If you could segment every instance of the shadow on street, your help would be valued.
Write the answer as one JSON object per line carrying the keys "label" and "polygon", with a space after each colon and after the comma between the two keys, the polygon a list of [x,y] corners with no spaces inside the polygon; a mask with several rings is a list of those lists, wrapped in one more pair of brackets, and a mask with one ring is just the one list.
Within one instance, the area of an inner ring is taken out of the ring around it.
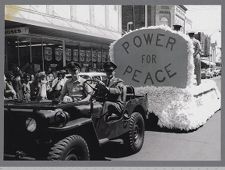
{"label": "shadow on street", "polygon": [[149,118],[146,122],[146,131],[164,132],[165,133],[190,133],[195,131],[202,127],[201,125],[199,128],[187,131],[186,130],[174,129],[169,129],[165,127],[161,127],[157,125],[158,119],[158,117],[152,113],[153,114],[150,114]]}
{"label": "shadow on street", "polygon": [[[105,144],[101,147],[102,155],[103,153],[104,157],[112,158],[120,158],[130,156],[131,154],[123,144],[123,141],[121,140],[115,140],[111,141]],[[107,160],[106,158],[104,159]]]}

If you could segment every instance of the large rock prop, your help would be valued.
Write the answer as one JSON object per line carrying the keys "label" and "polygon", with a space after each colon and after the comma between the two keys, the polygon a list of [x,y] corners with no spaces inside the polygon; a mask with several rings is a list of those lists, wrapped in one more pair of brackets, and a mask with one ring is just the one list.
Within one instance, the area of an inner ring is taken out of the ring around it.
{"label": "large rock prop", "polygon": [[173,31],[169,27],[161,26],[154,26],[133,31],[126,34],[120,39],[111,44],[110,49],[110,57],[113,62],[117,64],[116,77],[122,78],[126,83],[134,86],[137,94],[147,94],[148,98],[148,111],[155,114],[159,118],[158,125],[162,127],[172,128],[184,130],[188,130],[195,129],[204,124],[221,106],[220,100],[221,98],[220,93],[213,81],[209,80],[203,81],[200,86],[195,86],[193,56],[193,46],[190,38],[182,33]]}

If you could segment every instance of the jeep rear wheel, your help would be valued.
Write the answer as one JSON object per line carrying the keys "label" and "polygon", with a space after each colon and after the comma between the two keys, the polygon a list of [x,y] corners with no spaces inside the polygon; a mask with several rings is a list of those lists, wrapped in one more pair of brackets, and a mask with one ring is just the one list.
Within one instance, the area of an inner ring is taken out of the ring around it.
{"label": "jeep rear wheel", "polygon": [[134,153],[138,152],[142,148],[144,140],[144,129],[145,125],[144,124],[144,120],[141,114],[137,112],[133,112],[135,113],[132,113],[129,123],[129,130],[128,132],[123,139],[124,141],[124,143],[128,148],[130,152]]}
{"label": "jeep rear wheel", "polygon": [[88,146],[85,140],[80,136],[76,135],[72,135],[61,140],[54,145],[49,153],[49,155],[48,159],[51,160],[90,160],[90,158]]}

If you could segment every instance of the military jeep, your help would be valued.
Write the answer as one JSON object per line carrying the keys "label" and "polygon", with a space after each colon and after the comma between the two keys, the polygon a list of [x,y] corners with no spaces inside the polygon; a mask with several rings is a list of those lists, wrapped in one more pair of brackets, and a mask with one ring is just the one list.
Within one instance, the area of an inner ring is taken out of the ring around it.
{"label": "military jeep", "polygon": [[[102,113],[102,109],[104,104],[104,100],[96,100],[97,95],[93,95],[90,101],[86,102],[79,101],[70,103],[60,103],[49,101],[36,101],[24,102],[12,100],[4,100],[4,160],[86,160],[95,159],[95,156],[99,154],[101,145],[113,139],[121,138],[124,142],[124,144],[131,153],[137,153],[142,147],[144,139],[145,121],[148,117],[147,106],[147,96],[136,96],[132,86],[125,86],[123,91],[124,109],[120,117],[113,119],[108,119],[109,113]],[[103,89],[95,93],[103,93]]]}

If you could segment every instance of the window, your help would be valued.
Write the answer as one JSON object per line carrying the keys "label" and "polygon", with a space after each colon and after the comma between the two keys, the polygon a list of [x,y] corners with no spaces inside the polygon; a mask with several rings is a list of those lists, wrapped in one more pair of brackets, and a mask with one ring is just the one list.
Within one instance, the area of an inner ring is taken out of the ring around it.
{"label": "window", "polygon": [[[101,27],[105,27],[105,14],[106,16],[105,9],[105,5],[94,5],[94,25]],[[110,20],[111,22],[111,17]]]}
{"label": "window", "polygon": [[70,19],[70,6],[68,5],[51,5],[49,9],[50,10],[50,14],[55,15],[53,16],[58,16],[63,18]]}
{"label": "window", "polygon": [[162,17],[160,20],[160,23],[163,25],[169,25],[169,22],[167,18],[166,17]]}
{"label": "window", "polygon": [[115,5],[111,5],[108,7],[109,11],[108,9],[109,15],[109,29],[117,31],[119,30],[119,11],[117,6]]}
{"label": "window", "polygon": [[72,19],[80,22],[86,23],[90,23],[90,6],[88,5],[73,5],[72,7],[71,16],[72,14]]}

